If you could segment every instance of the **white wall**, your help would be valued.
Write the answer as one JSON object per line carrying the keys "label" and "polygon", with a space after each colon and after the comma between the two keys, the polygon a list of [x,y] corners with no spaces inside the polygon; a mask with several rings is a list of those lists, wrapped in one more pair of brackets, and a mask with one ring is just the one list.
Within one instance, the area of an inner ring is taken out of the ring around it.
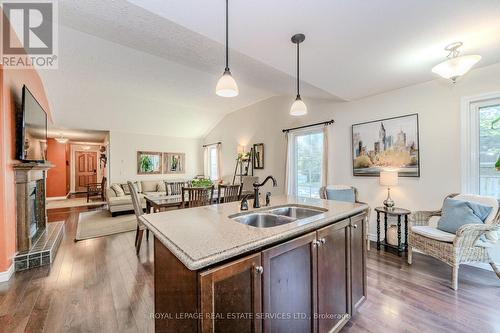
{"label": "white wall", "polygon": [[[180,138],[161,136],[130,133],[111,131],[110,136],[109,155],[110,183],[121,182],[125,182],[129,180],[184,179],[188,179],[203,173],[202,145],[203,143],[202,139]],[[186,174],[171,174],[137,175],[137,151],[177,152],[186,154]]]}
{"label": "white wall", "polygon": [[[500,63],[483,68],[474,70],[456,84],[452,84],[445,80],[436,80],[404,88],[355,101],[340,103],[329,103],[304,99],[309,108],[309,114],[302,118],[293,118],[287,114],[293,97],[279,97],[271,98],[228,115],[205,138],[205,142],[222,141],[222,162],[223,174],[232,173],[237,144],[246,143],[265,142],[265,169],[257,174],[262,175],[272,174],[278,178],[280,186],[277,192],[283,193],[285,145],[281,128],[331,119],[335,119],[329,138],[329,183],[340,184],[350,184],[358,188],[361,200],[366,202],[372,207],[380,206],[386,195],[386,190],[379,186],[377,177],[352,177],[351,136],[351,124],[413,113],[419,113],[421,178],[401,178],[399,186],[393,189],[392,196],[398,206],[414,210],[439,208],[445,195],[454,192],[459,192],[461,188],[460,169],[460,110],[461,98],[489,92],[500,91]],[[369,234],[375,235],[375,217],[373,213]]]}

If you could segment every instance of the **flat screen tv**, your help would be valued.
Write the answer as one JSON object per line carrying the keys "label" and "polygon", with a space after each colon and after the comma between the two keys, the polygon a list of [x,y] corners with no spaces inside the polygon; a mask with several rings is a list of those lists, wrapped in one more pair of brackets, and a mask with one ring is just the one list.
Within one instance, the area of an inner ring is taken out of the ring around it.
{"label": "flat screen tv", "polygon": [[24,162],[46,162],[47,140],[47,114],[26,86],[24,84],[22,91],[22,108],[18,115],[17,128],[17,158]]}

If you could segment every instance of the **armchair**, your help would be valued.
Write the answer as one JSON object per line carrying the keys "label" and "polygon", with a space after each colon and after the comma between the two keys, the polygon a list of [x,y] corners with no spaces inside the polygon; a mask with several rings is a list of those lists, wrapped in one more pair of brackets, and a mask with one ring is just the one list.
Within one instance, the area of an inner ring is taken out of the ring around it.
{"label": "armchair", "polygon": [[[358,200],[358,191],[355,187],[348,185],[329,185],[320,187],[319,194],[321,199],[341,201],[348,202],[365,203]],[[366,209],[367,215],[365,220],[366,226],[366,230],[368,230],[368,225],[370,218],[370,207]],[[370,242],[368,238],[368,232],[366,240],[367,244],[367,249],[370,250]]]}
{"label": "armchair", "polygon": [[476,202],[485,205],[491,206],[493,209],[484,224],[467,224],[460,227],[456,234],[448,233],[437,229],[437,222],[441,214],[441,210],[437,211],[421,211],[410,214],[410,220],[408,240],[408,264],[412,264],[412,251],[415,249],[446,263],[452,267],[452,279],[451,283],[454,290],[458,290],[458,270],[460,264],[469,263],[489,263],[500,279],[500,268],[494,263],[487,250],[487,243],[482,240],[484,235],[486,239],[496,240],[496,232],[500,227],[500,220],[499,203],[497,199],[483,196],[458,194],[450,194],[446,198],[452,198]]}

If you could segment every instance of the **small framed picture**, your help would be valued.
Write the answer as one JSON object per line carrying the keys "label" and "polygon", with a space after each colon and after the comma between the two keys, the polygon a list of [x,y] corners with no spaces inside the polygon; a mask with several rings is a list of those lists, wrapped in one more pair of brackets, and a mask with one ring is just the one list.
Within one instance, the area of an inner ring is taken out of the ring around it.
{"label": "small framed picture", "polygon": [[163,154],[164,164],[164,173],[169,174],[180,174],[185,173],[185,153],[165,153]]}
{"label": "small framed picture", "polygon": [[162,170],[162,152],[155,152],[137,151],[137,174],[161,174]]}

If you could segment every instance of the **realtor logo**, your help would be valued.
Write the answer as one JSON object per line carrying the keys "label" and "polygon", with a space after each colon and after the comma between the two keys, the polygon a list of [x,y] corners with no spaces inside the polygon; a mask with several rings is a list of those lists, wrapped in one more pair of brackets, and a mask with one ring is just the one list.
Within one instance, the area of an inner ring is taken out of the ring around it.
{"label": "realtor logo", "polygon": [[2,64],[7,67],[14,68],[21,68],[31,66],[38,68],[57,68],[57,2],[50,0],[26,1],[11,1],[1,1],[4,16],[2,19],[1,31],[2,39]]}

